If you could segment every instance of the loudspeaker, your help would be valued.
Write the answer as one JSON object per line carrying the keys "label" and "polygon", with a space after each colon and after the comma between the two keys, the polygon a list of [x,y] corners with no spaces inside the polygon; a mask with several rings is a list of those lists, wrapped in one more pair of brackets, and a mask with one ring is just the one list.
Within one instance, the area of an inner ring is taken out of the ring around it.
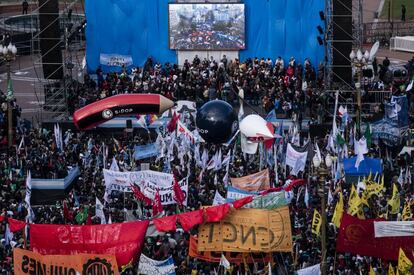
{"label": "loudspeaker", "polygon": [[132,129],[132,120],[131,119],[127,119],[126,122],[126,128],[131,129]]}
{"label": "loudspeaker", "polygon": [[42,57],[42,63],[44,78],[47,79],[63,79],[64,73],[63,73],[61,45],[61,38],[59,16],[59,7],[58,0],[39,0],[39,26],[40,31],[39,35],[40,41],[40,49]]}
{"label": "loudspeaker", "polygon": [[332,69],[333,73],[333,82],[344,82],[350,84],[352,83],[352,72],[351,63],[349,59],[349,54],[352,50],[353,37],[352,34],[352,0],[333,0],[333,12],[332,16],[333,32],[333,39],[332,43],[333,49]]}

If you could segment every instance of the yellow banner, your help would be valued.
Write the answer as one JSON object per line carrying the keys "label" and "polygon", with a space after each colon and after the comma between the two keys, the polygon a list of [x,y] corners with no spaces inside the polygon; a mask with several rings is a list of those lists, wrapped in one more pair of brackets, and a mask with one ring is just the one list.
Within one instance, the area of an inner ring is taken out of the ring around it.
{"label": "yellow banner", "polygon": [[76,255],[44,255],[26,250],[15,248],[13,251],[14,273],[19,275],[30,274],[42,274],[46,275],[59,274],[88,274],[92,275],[105,274],[111,274],[118,275],[118,268],[115,256],[111,255],[78,254]]}
{"label": "yellow banner", "polygon": [[221,222],[215,223],[207,223],[202,225],[199,230],[198,251],[216,251],[239,252],[292,252],[292,240],[289,210],[287,206],[283,207],[271,210],[257,209],[241,209],[235,210],[228,214]]}
{"label": "yellow banner", "polygon": [[320,228],[322,224],[322,218],[318,211],[315,208],[314,212],[312,224],[312,233],[318,236],[319,236],[320,230]]}
{"label": "yellow banner", "polygon": [[240,189],[251,192],[256,192],[269,189],[270,188],[270,184],[269,173],[268,169],[266,169],[259,172],[242,177],[238,178],[230,178],[232,186],[237,188]]}

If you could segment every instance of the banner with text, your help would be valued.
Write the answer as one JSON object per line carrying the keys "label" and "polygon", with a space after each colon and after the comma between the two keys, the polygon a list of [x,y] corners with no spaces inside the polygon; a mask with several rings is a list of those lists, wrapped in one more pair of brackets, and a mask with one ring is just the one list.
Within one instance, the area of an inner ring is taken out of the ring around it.
{"label": "banner with text", "polygon": [[289,210],[286,206],[273,210],[251,209],[239,209],[228,214],[221,222],[204,224],[200,227],[199,236],[198,251],[217,251],[240,252],[291,252],[292,248],[292,240]]}
{"label": "banner with text", "polygon": [[113,67],[113,66],[120,67],[124,66],[127,67],[133,65],[133,61],[132,56],[128,55],[110,54],[102,54],[101,52],[100,57],[100,63],[101,65]]}
{"label": "banner with text", "polygon": [[256,192],[269,189],[270,188],[270,184],[269,173],[268,169],[266,169],[259,172],[242,177],[238,178],[231,178],[231,182],[232,186],[233,186],[240,189],[251,192]]}
{"label": "banner with text", "polygon": [[33,251],[45,255],[71,255],[80,253],[97,254],[106,254],[115,255],[119,266],[125,265],[139,257],[149,221],[141,221],[137,222],[130,222],[101,225],[85,225],[81,226],[69,225],[35,224],[30,224],[30,243]]}
{"label": "banner with text", "polygon": [[24,275],[25,274],[80,274],[112,274],[116,275],[119,274],[115,256],[111,255],[80,254],[74,255],[49,255],[45,256],[34,252],[17,248],[13,248],[13,252],[14,274]]}
{"label": "banner with text", "polygon": [[[147,197],[153,200],[158,189],[159,191],[162,205],[177,204],[174,199],[173,182],[173,175],[165,173],[148,170],[133,172],[121,172],[104,169],[104,177],[106,188],[106,192],[110,193],[111,191],[132,192],[131,187],[129,187],[133,184],[139,187],[141,192]],[[184,179],[178,182],[185,195],[184,205],[187,205],[188,182],[185,177]]]}

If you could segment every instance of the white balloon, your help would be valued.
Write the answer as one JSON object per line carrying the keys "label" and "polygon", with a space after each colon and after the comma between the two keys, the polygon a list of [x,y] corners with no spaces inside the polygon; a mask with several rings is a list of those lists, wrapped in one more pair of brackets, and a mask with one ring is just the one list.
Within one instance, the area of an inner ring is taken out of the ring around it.
{"label": "white balloon", "polygon": [[275,137],[268,127],[268,122],[258,115],[253,114],[247,116],[241,121],[239,126],[241,133],[245,135],[249,140],[252,140],[258,142],[267,140],[272,139]]}

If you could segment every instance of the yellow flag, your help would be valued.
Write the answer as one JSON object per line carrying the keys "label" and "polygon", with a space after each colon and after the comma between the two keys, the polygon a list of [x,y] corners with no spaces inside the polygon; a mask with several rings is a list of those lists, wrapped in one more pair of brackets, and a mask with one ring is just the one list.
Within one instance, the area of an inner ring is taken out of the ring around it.
{"label": "yellow flag", "polygon": [[338,228],[340,227],[340,224],[343,213],[343,210],[344,206],[342,193],[340,193],[340,197],[338,202],[336,204],[334,212],[332,219],[332,223]]}
{"label": "yellow flag", "polygon": [[314,212],[312,224],[312,233],[318,236],[319,236],[320,232],[320,228],[322,224],[322,218],[319,212],[315,209]]}
{"label": "yellow flag", "polygon": [[391,214],[395,214],[399,213],[400,203],[400,198],[397,186],[394,183],[393,187],[393,191],[391,199],[388,201],[388,205],[392,206],[391,207]]}
{"label": "yellow flag", "polygon": [[404,251],[400,248],[399,250],[398,265],[398,270],[400,271],[404,274],[410,274],[410,271],[412,267],[412,263],[410,259],[405,255]]}
{"label": "yellow flag", "polygon": [[412,218],[413,215],[412,214],[411,210],[410,203],[406,202],[403,209],[402,214],[402,220],[405,221],[406,221]]}
{"label": "yellow flag", "polygon": [[359,196],[353,184],[352,186],[350,196],[348,202],[348,214],[349,214],[353,216],[358,215],[356,216],[360,219],[365,219],[365,217],[363,211],[361,198]]}
{"label": "yellow flag", "polygon": [[394,268],[393,268],[391,263],[389,263],[388,275],[395,275]]}
{"label": "yellow flag", "polygon": [[375,275],[375,273],[371,265],[370,264],[370,268],[369,275]]}

